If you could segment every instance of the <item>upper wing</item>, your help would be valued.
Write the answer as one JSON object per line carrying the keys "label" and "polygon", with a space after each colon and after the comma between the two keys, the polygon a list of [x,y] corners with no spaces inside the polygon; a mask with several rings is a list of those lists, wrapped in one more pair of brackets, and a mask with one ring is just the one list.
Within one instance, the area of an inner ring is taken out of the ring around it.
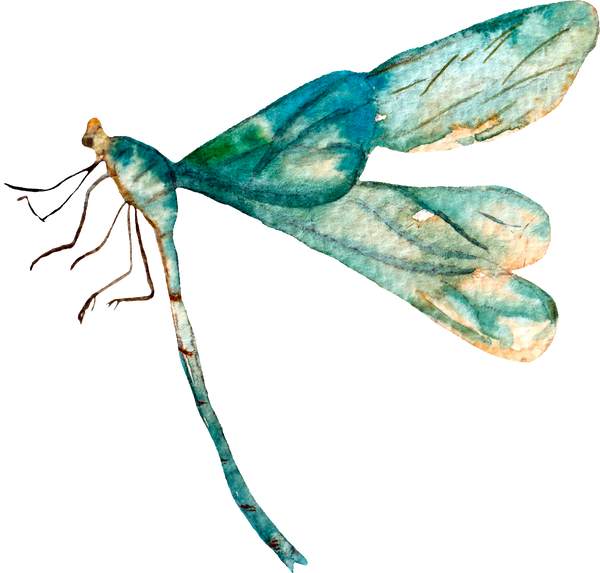
{"label": "upper wing", "polygon": [[347,193],[358,180],[371,150],[378,145],[401,151],[418,151],[446,149],[484,140],[521,128],[544,115],[559,104],[588,52],[594,47],[598,31],[597,14],[591,6],[583,2],[564,2],[517,11],[480,24],[425,47],[404,52],[381,65],[370,73],[334,72],[300,87],[189,154],[175,166],[179,186],[205,193],[227,203],[226,196],[220,191],[224,186],[240,197],[286,207],[308,207],[334,201]]}
{"label": "upper wing", "polygon": [[374,85],[378,114],[377,131],[373,140],[374,144],[405,152],[443,150],[486,140],[522,128],[547,114],[561,102],[586,56],[594,48],[598,34],[598,15],[591,5],[578,1],[539,6],[513,12],[479,24],[426,46],[402,53],[380,65],[369,74],[369,81]]}
{"label": "upper wing", "polygon": [[189,154],[176,165],[179,186],[210,194],[210,187],[225,186],[240,196],[266,203],[290,207],[306,207],[333,201],[344,195],[357,180],[365,165],[375,129],[376,113],[372,88],[364,75],[348,72],[335,72],[308,83],[293,91]]}

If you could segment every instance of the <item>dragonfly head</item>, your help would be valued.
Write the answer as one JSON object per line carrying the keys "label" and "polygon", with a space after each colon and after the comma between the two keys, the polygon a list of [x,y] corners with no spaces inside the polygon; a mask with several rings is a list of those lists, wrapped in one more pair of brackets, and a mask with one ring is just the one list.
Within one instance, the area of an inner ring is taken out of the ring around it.
{"label": "dragonfly head", "polygon": [[86,131],[82,139],[82,144],[86,147],[92,148],[98,157],[101,157],[107,154],[110,144],[111,139],[104,131],[100,122],[97,118],[92,118],[87,125]]}

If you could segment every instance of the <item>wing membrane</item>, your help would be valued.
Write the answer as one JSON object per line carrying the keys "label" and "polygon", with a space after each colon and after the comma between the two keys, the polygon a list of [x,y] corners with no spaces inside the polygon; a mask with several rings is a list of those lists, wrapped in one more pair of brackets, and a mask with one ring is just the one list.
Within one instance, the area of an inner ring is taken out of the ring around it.
{"label": "wing membrane", "polygon": [[386,119],[378,122],[375,144],[406,152],[443,150],[487,140],[522,128],[547,114],[561,102],[586,56],[595,45],[598,33],[598,17],[594,7],[584,2],[563,2],[516,11],[477,25],[427,46],[402,53],[382,64],[371,72],[369,79],[375,88],[378,113]]}
{"label": "wing membrane", "polygon": [[194,151],[176,164],[181,186],[203,191],[197,182],[203,178],[217,179],[242,196],[267,203],[295,207],[303,207],[333,201],[346,193],[356,181],[365,166],[375,126],[375,111],[372,89],[364,74],[348,72],[334,72],[298,88]]}
{"label": "wing membrane", "polygon": [[497,356],[517,361],[529,361],[538,357],[550,343],[556,329],[557,313],[552,297],[536,286],[509,271],[541,258],[549,241],[549,224],[546,214],[540,206],[511,190],[497,187],[453,188],[415,188],[376,183],[359,183],[338,201],[310,208],[286,208],[253,201],[242,201],[235,206],[271,226],[297,238],[312,248],[331,256],[409,302],[435,321],[477,347]]}
{"label": "wing membrane", "polygon": [[[302,86],[195,150],[176,165],[178,185],[210,195],[210,188],[226,187],[243,198],[286,207],[308,207],[337,200],[353,187],[364,168],[370,151],[378,145],[405,152],[448,149],[490,139],[522,128],[546,114],[560,103],[587,54],[595,46],[598,30],[597,13],[585,2],[564,2],[513,12],[477,25],[427,46],[405,52],[389,60],[370,73],[334,72]],[[221,193],[214,198],[224,201],[227,194]]]}

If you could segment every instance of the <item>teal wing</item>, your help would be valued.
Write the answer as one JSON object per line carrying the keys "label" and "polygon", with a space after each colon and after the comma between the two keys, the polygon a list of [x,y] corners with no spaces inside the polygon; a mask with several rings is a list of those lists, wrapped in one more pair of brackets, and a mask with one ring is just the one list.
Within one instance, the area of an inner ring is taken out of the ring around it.
{"label": "teal wing", "polygon": [[594,48],[598,34],[598,17],[594,7],[584,2],[562,2],[515,11],[477,25],[426,46],[402,53],[380,65],[369,74],[369,80],[374,87],[378,114],[377,130],[373,140],[374,144],[405,152],[444,150],[486,140],[518,130],[547,114],[561,102],[586,56]]}
{"label": "teal wing", "polygon": [[594,8],[584,2],[563,2],[516,11],[477,25],[424,47],[401,53],[368,73],[334,72],[302,86],[190,153],[175,166],[178,185],[226,202],[228,194],[222,192],[223,187],[242,198],[288,207],[308,207],[337,200],[355,185],[373,148],[380,145],[404,152],[448,149],[490,139],[520,129],[546,114],[560,103],[588,52],[594,47],[598,32],[598,18]]}
{"label": "teal wing", "polygon": [[302,86],[195,150],[176,165],[179,186],[205,193],[219,200],[224,200],[219,188],[224,187],[235,192],[238,196],[267,203],[290,207],[304,207],[330,202],[342,196],[354,185],[365,166],[375,130],[376,112],[372,89],[365,75],[351,72],[334,72]]}
{"label": "teal wing", "polygon": [[550,229],[547,215],[539,205],[514,191],[498,187],[448,188],[416,188],[377,183],[358,183],[342,198],[329,204],[293,209],[247,200],[237,203],[237,208],[298,239],[314,249],[329,255],[407,301],[438,323],[475,346],[494,355],[517,361],[531,361],[543,353],[553,338],[557,319],[556,307],[550,295],[510,271],[534,262],[543,256],[549,243]]}

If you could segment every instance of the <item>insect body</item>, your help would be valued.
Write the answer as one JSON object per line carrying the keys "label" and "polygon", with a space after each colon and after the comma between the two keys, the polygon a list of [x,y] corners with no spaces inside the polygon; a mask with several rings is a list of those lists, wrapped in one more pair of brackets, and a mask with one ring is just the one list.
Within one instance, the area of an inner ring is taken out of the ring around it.
{"label": "insect body", "polygon": [[[154,148],[128,137],[108,137],[97,119],[90,120],[82,142],[96,152],[96,162],[87,171],[104,161],[109,177],[115,181],[126,204],[135,210],[135,225],[144,260],[137,216],[139,210],[153,228],[164,267],[181,361],[202,417],[217,448],[233,498],[259,535],[289,568],[307,562],[270,521],[250,493],[236,465],[206,391],[193,333],[183,302],[173,232],[177,216],[176,187],[190,189],[234,207],[340,261],[404,299],[449,330],[484,351],[510,360],[531,361],[544,352],[554,337],[558,313],[550,295],[511,272],[541,259],[549,243],[549,218],[539,205],[510,189],[498,187],[424,188],[358,181],[371,151],[378,145],[405,152],[445,150],[487,140],[515,131],[542,117],[559,104],[598,36],[597,12],[585,2],[565,2],[514,12],[478,25],[424,47],[399,54],[368,73],[335,72],[304,85],[173,164]],[[116,282],[90,296],[79,314],[80,321],[98,294]],[[149,295],[110,302],[145,300],[154,294],[148,269]],[[41,256],[75,245],[86,211],[73,242]],[[131,253],[131,221],[128,217]]]}
{"label": "insect body", "polygon": [[[511,360],[530,361],[546,350],[555,332],[557,312],[550,295],[509,272],[540,260],[549,242],[549,221],[542,208],[516,192],[501,188],[416,188],[358,182],[369,153],[378,145],[406,152],[448,149],[490,139],[523,128],[558,105],[597,37],[596,11],[584,2],[567,2],[512,13],[479,25],[425,47],[395,56],[369,73],[335,72],[306,84],[201,147],[176,164],[154,157],[158,152],[128,138],[114,138],[110,154],[120,181],[134,182],[140,193],[136,201],[155,229],[173,224],[174,194],[165,221],[158,223],[155,214],[144,212],[144,182],[152,178],[162,185],[191,189],[232,206],[332,256],[401,297],[478,348]],[[173,249],[166,234],[161,249]],[[136,169],[147,169],[142,176]]]}

